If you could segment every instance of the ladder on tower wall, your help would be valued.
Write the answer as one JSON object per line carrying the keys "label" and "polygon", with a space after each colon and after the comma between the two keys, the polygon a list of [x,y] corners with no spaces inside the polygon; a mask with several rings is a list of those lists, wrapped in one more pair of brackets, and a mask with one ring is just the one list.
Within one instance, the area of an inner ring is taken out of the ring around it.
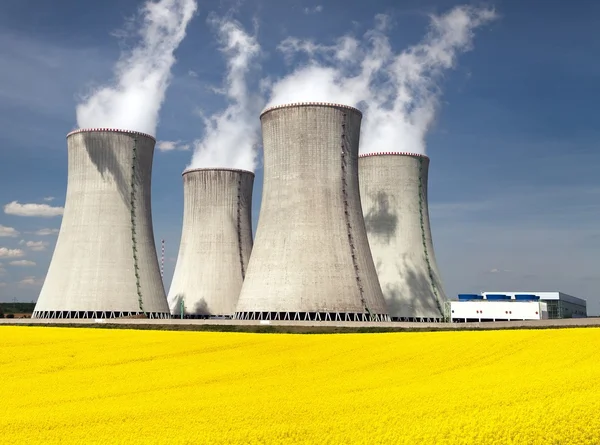
{"label": "ladder on tower wall", "polygon": [[136,289],[138,297],[138,305],[141,312],[146,316],[147,315],[144,309],[141,288],[137,247],[136,224],[136,175],[137,153],[137,137],[133,137],[132,159],[130,185],[130,201],[131,223],[132,254],[133,256],[134,272],[136,283]]}

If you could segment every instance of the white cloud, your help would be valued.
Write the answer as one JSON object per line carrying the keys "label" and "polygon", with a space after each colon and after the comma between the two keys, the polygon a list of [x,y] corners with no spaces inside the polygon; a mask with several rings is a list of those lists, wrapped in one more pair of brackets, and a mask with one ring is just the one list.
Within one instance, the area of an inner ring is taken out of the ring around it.
{"label": "white cloud", "polygon": [[11,249],[4,247],[0,247],[0,258],[17,258],[25,256],[23,250],[19,249]]}
{"label": "white cloud", "polygon": [[9,264],[13,266],[25,267],[34,266],[36,265],[36,263],[32,261],[26,260],[19,260],[15,261],[11,261]]}
{"label": "white cloud", "polygon": [[18,216],[37,217],[53,217],[62,215],[64,211],[64,207],[53,207],[46,204],[40,204],[30,203],[22,204],[17,201],[14,201],[4,206],[4,213]]}
{"label": "white cloud", "polygon": [[496,15],[493,10],[459,5],[442,16],[431,16],[430,29],[422,41],[400,52],[393,50],[387,34],[390,27],[388,17],[380,14],[375,17],[375,26],[360,39],[347,35],[341,37],[331,45],[325,45],[309,40],[301,40],[291,37],[283,41],[278,48],[289,63],[300,54],[309,61],[296,65],[295,70],[272,84],[270,99],[266,107],[297,102],[333,102],[362,108],[364,114],[361,139],[361,153],[388,151],[405,151],[425,153],[425,137],[434,120],[441,91],[439,84],[445,70],[455,67],[458,54],[471,49],[475,29],[494,19]]}
{"label": "white cloud", "polygon": [[197,8],[196,0],[161,0],[145,2],[136,18],[129,21],[129,27],[116,34],[123,38],[133,36],[133,29],[142,40],[134,43],[132,50],[123,53],[115,68],[115,82],[95,90],[76,107],[77,121],[80,128],[108,127],[115,128],[125,128],[155,135],[159,117],[159,112],[171,79],[171,69],[175,62],[174,52],[186,35],[186,29]]}
{"label": "white cloud", "polygon": [[55,198],[51,196],[43,198],[44,201],[49,202],[53,201]]}
{"label": "white cloud", "polygon": [[59,229],[45,228],[43,229],[37,230],[37,231],[33,233],[38,236],[45,236],[56,235],[59,233]]}
{"label": "white cloud", "polygon": [[190,165],[186,168],[236,168],[253,171],[256,167],[258,153],[257,148],[259,137],[259,121],[257,117],[264,102],[260,97],[253,96],[248,90],[248,75],[256,59],[262,52],[256,36],[248,34],[239,22],[228,19],[223,19],[211,16],[208,23],[217,28],[220,49],[227,61],[227,69],[222,90],[217,91],[226,96],[228,105],[224,110],[204,119],[205,131],[203,139],[194,141],[194,152]]}
{"label": "white cloud", "polygon": [[5,282],[0,282],[0,287],[6,287],[7,285],[7,283]]}
{"label": "white cloud", "polygon": [[191,70],[189,70],[188,73],[189,76],[195,78],[199,77],[198,76],[198,75],[195,71]]}
{"label": "white cloud", "polygon": [[323,11],[323,6],[321,5],[317,5],[317,6],[310,8],[308,7],[304,8],[304,13],[308,15],[311,14],[319,13]]}
{"label": "white cloud", "polygon": [[17,284],[22,287],[27,286],[42,287],[40,286],[44,283],[42,278],[37,278],[34,276],[26,276],[26,277],[19,281]]}
{"label": "white cloud", "polygon": [[4,226],[0,224],[0,237],[17,237],[20,233],[15,229],[11,227]]}
{"label": "white cloud", "polygon": [[156,148],[160,151],[166,152],[169,151],[175,151],[177,150],[182,151],[189,150],[191,144],[184,144],[180,140],[176,141],[157,141]]}
{"label": "white cloud", "polygon": [[43,251],[47,248],[48,242],[42,241],[28,241],[24,243],[26,247],[33,251]]}

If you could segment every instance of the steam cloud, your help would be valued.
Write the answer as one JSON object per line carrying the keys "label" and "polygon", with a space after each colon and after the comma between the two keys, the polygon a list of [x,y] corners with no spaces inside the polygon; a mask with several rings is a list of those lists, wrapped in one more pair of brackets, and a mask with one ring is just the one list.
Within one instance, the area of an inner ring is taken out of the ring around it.
{"label": "steam cloud", "polygon": [[339,38],[335,44],[330,46],[318,44],[312,41],[287,38],[278,46],[289,63],[300,53],[308,55],[308,62],[273,84],[268,107],[293,102],[333,102],[359,107],[364,111],[360,152],[365,153],[388,151],[407,151],[425,154],[425,136],[434,119],[440,93],[438,82],[444,71],[455,66],[458,54],[471,49],[475,29],[495,19],[495,10],[468,6],[459,6],[440,16],[432,16],[429,32],[421,42],[399,53],[394,52],[386,35],[389,28],[388,17],[384,15],[377,15],[375,27],[367,32],[361,40],[348,35]]}
{"label": "steam cloud", "polygon": [[201,168],[234,168],[255,171],[258,153],[259,124],[258,115],[264,104],[264,100],[249,93],[247,76],[251,69],[251,65],[260,54],[261,50],[256,38],[245,31],[240,23],[234,20],[217,18],[213,15],[208,22],[216,28],[221,51],[227,59],[227,73],[225,77],[222,91],[228,102],[226,109],[204,118],[205,131],[203,139],[194,141],[194,153],[190,164],[186,169]]}
{"label": "steam cloud", "polygon": [[115,79],[112,85],[101,87],[83,100],[85,101],[76,107],[77,121],[80,128],[108,127],[112,128],[134,130],[155,135],[158,122],[158,114],[171,78],[171,68],[175,62],[174,52],[185,36],[187,26],[197,8],[196,0],[160,0],[146,2],[140,10],[137,19],[141,21],[139,33],[140,41],[130,52],[123,53],[115,68]]}

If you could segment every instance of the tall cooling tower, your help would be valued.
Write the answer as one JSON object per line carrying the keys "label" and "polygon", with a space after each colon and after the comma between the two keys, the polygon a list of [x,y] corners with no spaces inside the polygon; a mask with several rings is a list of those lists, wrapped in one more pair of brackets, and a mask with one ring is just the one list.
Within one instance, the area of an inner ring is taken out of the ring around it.
{"label": "tall cooling tower", "polygon": [[248,171],[228,169],[196,169],[183,172],[184,192],[184,212],[182,234],[178,258],[168,298],[171,314],[181,315],[181,308],[187,317],[233,316],[252,248],[251,208],[254,174]]}
{"label": "tall cooling tower", "polygon": [[261,114],[264,154],[264,177],[262,201],[255,242],[237,307],[235,318],[240,319],[303,320],[385,320],[389,318],[369,248],[360,203],[358,181],[358,150],[361,114],[357,109],[341,105],[312,103],[301,103],[274,107],[266,110]]}
{"label": "tall cooling tower", "polygon": [[170,316],[155,248],[151,215],[151,174],[155,138],[138,132],[107,129],[78,130],[67,135],[68,155],[68,182],[64,213],[57,242],[49,269],[32,318],[109,318],[144,314],[150,318],[165,318]]}
{"label": "tall cooling tower", "polygon": [[429,158],[423,155],[408,153],[377,153],[359,156],[360,193],[369,242],[386,302],[393,320],[414,321],[440,321],[444,314],[444,304],[446,300],[434,254],[428,210],[428,178]]}

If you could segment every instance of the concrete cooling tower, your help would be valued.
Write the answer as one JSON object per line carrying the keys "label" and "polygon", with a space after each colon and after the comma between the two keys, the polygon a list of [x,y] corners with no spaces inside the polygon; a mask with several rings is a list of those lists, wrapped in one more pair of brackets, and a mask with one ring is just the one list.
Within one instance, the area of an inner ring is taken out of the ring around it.
{"label": "concrete cooling tower", "polygon": [[254,174],[248,171],[227,169],[196,169],[183,172],[184,192],[184,210],[182,234],[178,258],[168,298],[171,313],[181,316],[182,310],[186,317],[205,318],[212,316],[233,316],[252,249],[251,209]]}
{"label": "concrete cooling tower", "polygon": [[358,150],[361,116],[358,110],[343,105],[312,103],[301,103],[274,107],[266,110],[261,114],[264,154],[264,177],[262,201],[255,242],[235,314],[236,319],[299,320],[345,320],[360,321],[389,319],[368,244],[360,202],[358,180]]}
{"label": "concrete cooling tower", "polygon": [[91,129],[72,132],[67,136],[68,154],[68,182],[64,213],[57,242],[49,269],[32,318],[108,318],[145,315],[150,318],[165,318],[170,316],[155,248],[151,215],[151,175],[155,138],[137,132],[106,129]]}
{"label": "concrete cooling tower", "polygon": [[360,191],[364,216],[369,242],[383,292],[392,320],[409,321],[442,321],[446,299],[434,254],[428,210],[428,178],[429,158],[423,155],[407,153],[374,153],[360,156],[359,163]]}

